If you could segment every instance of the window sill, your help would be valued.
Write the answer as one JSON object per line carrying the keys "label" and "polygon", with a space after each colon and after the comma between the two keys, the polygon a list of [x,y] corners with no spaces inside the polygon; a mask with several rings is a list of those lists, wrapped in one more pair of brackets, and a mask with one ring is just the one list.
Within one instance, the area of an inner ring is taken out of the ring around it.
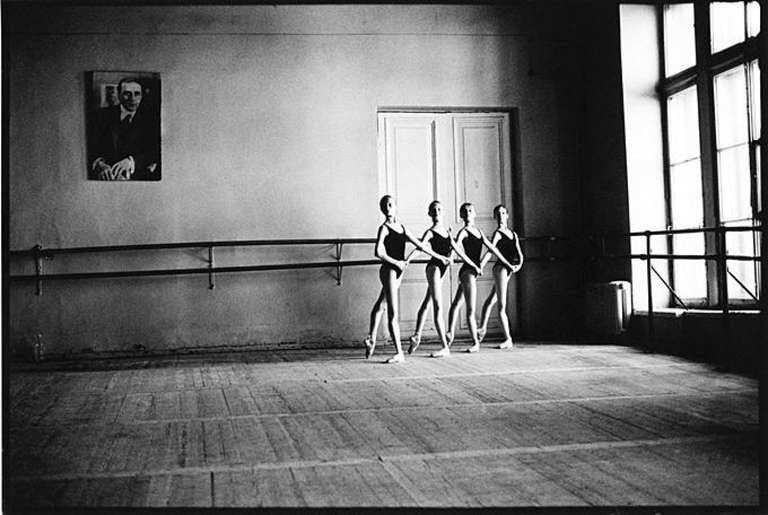
{"label": "window sill", "polygon": [[[712,316],[723,316],[723,310],[710,308],[694,308],[686,310],[679,308],[658,308],[653,310],[654,316],[662,316],[674,318],[682,316],[699,316],[703,317]],[[728,314],[740,316],[760,316],[760,309],[729,309]],[[648,316],[648,310],[635,310],[632,314],[640,316]]]}

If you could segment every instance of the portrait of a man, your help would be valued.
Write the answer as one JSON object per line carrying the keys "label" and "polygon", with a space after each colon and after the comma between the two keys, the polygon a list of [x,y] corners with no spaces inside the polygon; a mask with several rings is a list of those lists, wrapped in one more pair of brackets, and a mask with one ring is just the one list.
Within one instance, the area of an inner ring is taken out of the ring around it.
{"label": "portrait of a man", "polygon": [[89,179],[111,181],[148,181],[161,179],[160,132],[160,83],[159,74],[146,72],[89,72],[87,81],[89,85],[87,93],[88,121],[87,148],[88,152],[87,175]]}

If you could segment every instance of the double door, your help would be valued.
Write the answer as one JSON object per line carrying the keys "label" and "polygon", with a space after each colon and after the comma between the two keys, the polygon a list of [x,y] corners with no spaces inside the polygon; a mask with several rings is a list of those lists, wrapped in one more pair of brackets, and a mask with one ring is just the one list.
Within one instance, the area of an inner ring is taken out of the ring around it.
{"label": "double door", "polygon": [[[458,211],[462,203],[471,201],[477,214],[475,224],[490,238],[496,226],[492,214],[493,206],[504,204],[510,214],[510,225],[514,226],[512,202],[512,172],[509,119],[508,113],[404,113],[388,112],[378,114],[379,164],[379,189],[381,194],[389,193],[396,198],[398,218],[411,232],[420,237],[431,224],[427,209],[431,200],[439,200],[443,206],[445,226],[451,226],[454,237],[463,226]],[[413,264],[408,267],[400,288],[400,326],[404,335],[415,328],[417,311],[427,290],[423,264]],[[449,305],[458,285],[459,264],[453,264],[448,278],[443,281],[443,303],[446,320]],[[494,286],[490,263],[478,279],[477,315],[479,319],[483,301]],[[512,331],[516,328],[514,278],[510,281],[507,306]],[[435,336],[431,306],[424,329],[424,336]],[[467,330],[464,307],[456,324],[459,338]],[[500,327],[495,307],[488,326],[489,334]]]}

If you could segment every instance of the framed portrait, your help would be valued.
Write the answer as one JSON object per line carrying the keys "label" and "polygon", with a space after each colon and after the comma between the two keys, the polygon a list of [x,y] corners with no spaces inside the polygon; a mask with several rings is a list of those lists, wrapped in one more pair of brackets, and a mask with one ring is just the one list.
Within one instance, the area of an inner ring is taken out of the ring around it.
{"label": "framed portrait", "polygon": [[114,181],[160,181],[162,172],[161,159],[160,121],[160,74],[153,72],[115,71],[86,71],[87,177],[91,180]]}

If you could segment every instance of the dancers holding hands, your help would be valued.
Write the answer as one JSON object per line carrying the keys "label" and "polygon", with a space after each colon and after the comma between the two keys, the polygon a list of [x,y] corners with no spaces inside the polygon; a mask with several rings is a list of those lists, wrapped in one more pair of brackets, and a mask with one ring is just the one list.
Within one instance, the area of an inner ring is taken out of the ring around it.
{"label": "dancers holding hands", "polygon": [[[450,229],[443,226],[443,207],[437,199],[429,204],[428,211],[433,223],[418,240],[396,218],[395,200],[388,194],[380,198],[380,208],[386,219],[378,229],[374,255],[383,262],[378,274],[382,287],[371,311],[369,332],[365,339],[366,358],[370,358],[375,350],[377,330],[381,317],[386,308],[389,332],[396,349],[396,354],[388,359],[387,364],[404,362],[398,319],[398,291],[404,270],[419,250],[431,256],[425,270],[428,287],[418,312],[416,330],[410,338],[409,355],[419,347],[428,306],[432,303],[435,326],[442,345],[441,350],[431,353],[432,358],[449,356],[458,311],[462,303],[466,302],[466,316],[472,342],[466,352],[478,352],[485,333],[492,305],[497,302],[505,340],[498,348],[512,348],[512,342],[506,310],[507,285],[512,273],[516,273],[522,267],[523,257],[517,235],[507,227],[508,213],[503,205],[494,207],[494,217],[498,225],[490,241],[474,223],[476,213],[472,203],[462,203],[459,213],[464,225],[453,239]],[[458,273],[459,285],[449,310],[447,332],[442,320],[442,283],[450,264],[453,250],[464,263]],[[475,317],[477,292],[476,279],[493,254],[496,258],[494,269],[494,289],[484,303],[479,331]],[[417,247],[406,258],[404,250],[407,240]],[[481,259],[482,246],[489,249]]]}
{"label": "dancers holding hands", "polygon": [[425,246],[417,239],[400,223],[396,219],[396,205],[394,199],[389,195],[384,195],[380,200],[380,209],[385,216],[385,220],[378,229],[377,240],[375,246],[375,256],[383,261],[379,274],[382,287],[378,298],[374,304],[370,317],[370,331],[365,341],[367,359],[374,353],[376,334],[380,318],[386,305],[389,332],[396,348],[396,354],[387,360],[387,363],[397,363],[405,361],[401,345],[398,318],[398,292],[403,272],[407,265],[404,253],[406,241],[410,241],[418,248],[440,262],[446,264],[450,263],[450,259],[443,255],[438,254],[431,249]]}
{"label": "dancers holding hands", "polygon": [[454,329],[458,311],[462,303],[466,301],[466,318],[473,344],[465,350],[472,353],[480,350],[475,314],[476,306],[476,277],[482,274],[482,267],[488,260],[481,258],[483,244],[496,256],[498,261],[509,267],[513,266],[487,238],[480,229],[473,224],[476,216],[474,206],[470,203],[463,203],[460,208],[459,213],[464,225],[457,235],[455,250],[464,263],[459,272],[459,285],[449,310],[447,341],[450,346],[454,338]]}

